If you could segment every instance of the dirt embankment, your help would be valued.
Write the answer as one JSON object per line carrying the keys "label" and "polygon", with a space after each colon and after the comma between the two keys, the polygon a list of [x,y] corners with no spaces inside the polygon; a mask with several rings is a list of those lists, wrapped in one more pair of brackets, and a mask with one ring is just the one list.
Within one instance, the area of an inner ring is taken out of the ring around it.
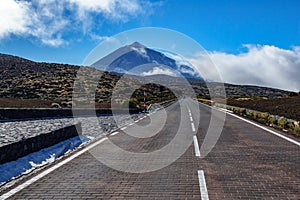
{"label": "dirt embankment", "polygon": [[[43,100],[39,99],[29,99],[11,98],[0,98],[0,108],[53,108],[53,103],[57,103],[60,104],[61,107],[69,107],[59,103],[60,101]],[[101,103],[95,102],[96,109],[97,108],[110,108],[110,104],[108,103]]]}
{"label": "dirt embankment", "polygon": [[265,99],[251,100],[244,100],[228,99],[228,100],[227,104],[230,105],[234,106],[247,108],[255,110],[264,112],[268,112],[271,114],[282,116],[299,121],[300,121],[300,97],[299,95],[297,96],[290,97],[276,98]]}
{"label": "dirt embankment", "polygon": [[36,99],[27,99],[9,98],[0,98],[0,107],[3,108],[51,108],[51,104],[55,101],[44,100]]}

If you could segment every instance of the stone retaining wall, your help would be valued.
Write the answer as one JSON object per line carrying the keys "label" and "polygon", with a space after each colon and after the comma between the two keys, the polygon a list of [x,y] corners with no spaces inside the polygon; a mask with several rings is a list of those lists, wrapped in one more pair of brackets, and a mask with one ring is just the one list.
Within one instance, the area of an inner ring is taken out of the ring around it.
{"label": "stone retaining wall", "polygon": [[69,126],[53,131],[47,133],[41,134],[37,136],[28,138],[17,142],[0,147],[0,164],[16,160],[19,158],[29,154],[51,146],[56,144],[62,141],[73,137],[78,136],[78,134],[81,134],[81,125],[79,122],[78,124]]}

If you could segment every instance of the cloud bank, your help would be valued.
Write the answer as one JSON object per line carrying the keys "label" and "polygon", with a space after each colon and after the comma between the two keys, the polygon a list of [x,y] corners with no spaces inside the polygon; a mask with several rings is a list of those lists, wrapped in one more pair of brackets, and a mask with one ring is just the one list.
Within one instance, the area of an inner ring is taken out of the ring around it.
{"label": "cloud bank", "polygon": [[142,73],[143,76],[161,75],[164,74],[162,75],[167,75],[176,77],[179,75],[177,74],[170,69],[165,68],[161,67],[163,68],[158,67],[154,67],[152,70],[145,72]]}
{"label": "cloud bank", "polygon": [[[126,22],[131,18],[135,18],[141,15],[145,15],[145,9],[148,13],[154,5],[148,2],[133,0],[34,0],[30,1],[26,0],[1,0],[0,13],[0,40],[8,37],[11,35],[15,35],[25,37],[32,36],[42,42],[43,44],[51,46],[59,46],[67,43],[68,42],[65,38],[68,34],[80,31],[82,34],[91,34],[95,39],[95,33],[93,32],[93,28],[104,23],[104,21],[113,23]],[[96,38],[101,38],[104,36],[99,36]]]}
{"label": "cloud bank", "polygon": [[247,49],[247,53],[234,54],[230,54],[222,52],[208,52],[210,59],[202,53],[200,53],[193,58],[186,59],[194,66],[198,68],[204,78],[208,80],[220,80],[218,75],[213,68],[211,61],[214,63],[221,77],[224,82],[236,84],[257,85],[278,88],[295,91],[300,91],[300,47],[294,47],[290,50],[282,49],[276,46],[264,45],[244,45]]}

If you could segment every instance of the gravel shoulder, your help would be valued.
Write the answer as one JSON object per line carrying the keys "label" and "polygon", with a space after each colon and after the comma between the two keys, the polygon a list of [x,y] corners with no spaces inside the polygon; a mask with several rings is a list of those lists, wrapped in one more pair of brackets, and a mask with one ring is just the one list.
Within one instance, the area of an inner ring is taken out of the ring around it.
{"label": "gravel shoulder", "polygon": [[12,122],[0,122],[0,147],[12,143],[17,142],[23,139],[34,137],[41,134],[50,132],[76,123],[81,122],[83,134],[88,136],[95,137],[99,137],[104,134],[108,133],[118,128],[116,121],[118,121],[118,126],[123,126],[129,123],[129,119],[136,120],[140,115],[137,114],[133,115],[124,115],[108,116],[90,117],[68,118],[49,119],[41,120],[16,121]]}

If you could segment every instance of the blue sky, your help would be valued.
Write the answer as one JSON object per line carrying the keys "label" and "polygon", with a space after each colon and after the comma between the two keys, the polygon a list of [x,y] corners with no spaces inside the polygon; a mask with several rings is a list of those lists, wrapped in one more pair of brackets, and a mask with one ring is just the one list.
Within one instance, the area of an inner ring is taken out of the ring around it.
{"label": "blue sky", "polygon": [[[1,0],[0,13],[0,52],[19,56],[38,61],[65,63],[80,65],[89,52],[94,48],[104,39],[130,29],[150,26],[167,28],[183,33],[197,41],[210,53],[216,64],[229,66],[220,69],[234,69],[239,65],[244,64],[249,67],[256,65],[262,62],[268,65],[263,71],[270,70],[272,65],[278,65],[274,72],[280,71],[282,67],[287,68],[287,79],[292,79],[293,82],[289,82],[273,84],[271,79],[266,82],[256,81],[262,78],[255,74],[251,80],[244,82],[248,84],[258,84],[295,90],[300,90],[300,85],[296,77],[288,77],[299,69],[299,63],[294,61],[300,54],[300,17],[299,13],[300,1],[294,0],[254,0],[250,1],[242,0],[229,0],[225,1],[209,0],[197,0],[193,1],[175,0],[156,1],[128,0],[50,0],[46,1],[34,0],[30,1],[20,0]],[[224,76],[226,81],[234,83],[240,83],[243,77],[228,77]],[[223,63],[229,57],[233,59],[232,63]],[[268,60],[261,60],[263,54],[268,56]],[[274,60],[274,56],[281,58],[285,61]],[[248,64],[253,60],[258,62]],[[264,77],[269,76],[267,72]]]}

